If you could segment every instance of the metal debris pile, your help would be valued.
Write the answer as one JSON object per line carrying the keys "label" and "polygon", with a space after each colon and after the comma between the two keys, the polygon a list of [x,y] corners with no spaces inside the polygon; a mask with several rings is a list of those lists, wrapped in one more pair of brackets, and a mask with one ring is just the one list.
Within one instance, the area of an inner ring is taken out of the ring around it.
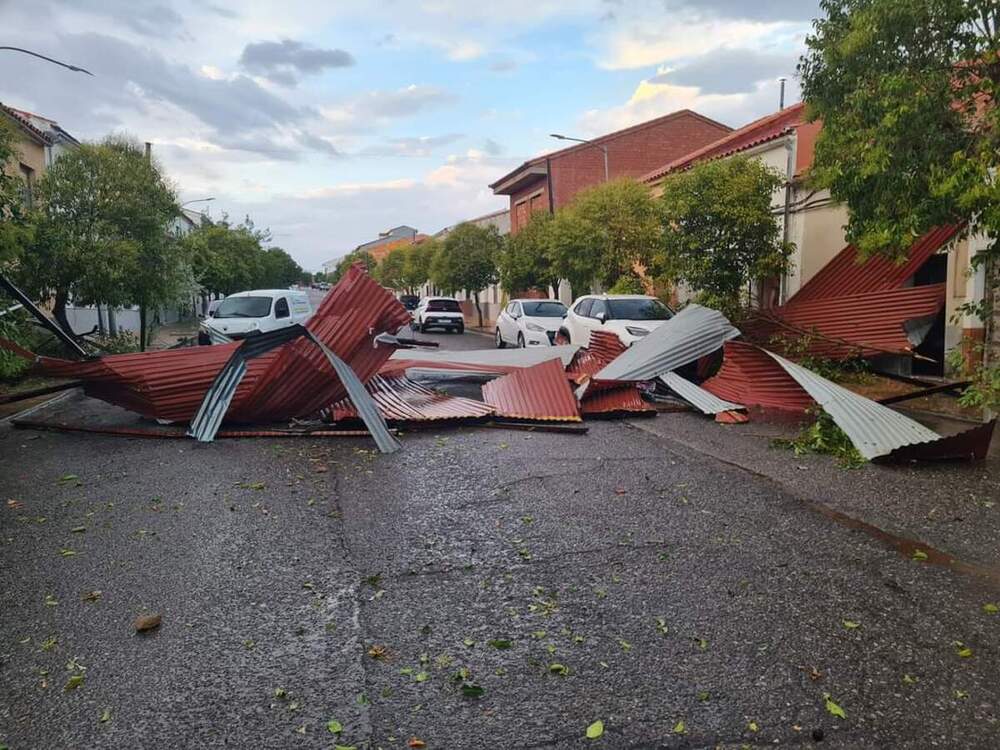
{"label": "metal debris pile", "polygon": [[[823,409],[869,461],[985,457],[994,422],[945,438],[895,410],[850,391],[749,339],[718,311],[692,303],[628,349],[610,331],[596,330],[586,348],[571,345],[512,350],[432,351],[414,348],[421,343],[399,336],[411,317],[393,295],[356,266],[348,271],[307,323],[224,344],[137,354],[111,355],[76,361],[39,357],[11,345],[4,347],[32,360],[40,373],[74,379],[87,394],[159,422],[185,426],[187,430],[45,424],[50,428],[156,437],[190,436],[204,443],[220,436],[263,435],[370,435],[384,453],[399,449],[398,432],[432,425],[482,423],[509,427],[532,426],[582,432],[584,419],[657,415],[666,399],[714,417],[717,422],[737,423],[759,418],[803,421]],[[859,350],[883,353],[891,342],[888,335],[868,339],[872,329],[860,327],[858,339],[846,327],[818,338],[824,351],[855,356]],[[878,278],[860,277],[884,296],[903,283],[898,273],[887,267]],[[774,313],[771,320],[828,299],[807,284],[805,301],[794,299]],[[925,315],[923,306],[893,313],[900,332],[914,331],[909,314]],[[833,299],[860,298],[838,285]],[[821,274],[818,287],[833,283]]]}

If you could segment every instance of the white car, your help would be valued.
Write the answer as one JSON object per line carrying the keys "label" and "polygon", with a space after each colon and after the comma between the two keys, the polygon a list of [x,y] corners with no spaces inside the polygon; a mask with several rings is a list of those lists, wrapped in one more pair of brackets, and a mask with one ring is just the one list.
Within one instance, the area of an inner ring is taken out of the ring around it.
{"label": "white car", "polygon": [[453,298],[441,297],[426,297],[421,299],[412,313],[413,321],[412,328],[424,332],[433,327],[442,328],[455,331],[460,334],[464,332],[464,316],[458,301]]}
{"label": "white car", "polygon": [[582,296],[575,301],[568,312],[558,332],[571,343],[584,347],[589,345],[591,331],[601,328],[615,332],[626,348],[671,318],[674,314],[668,307],[654,297],[642,295],[624,295],[600,294]]}
{"label": "white car", "polygon": [[239,292],[228,296],[200,323],[199,344],[211,344],[213,340],[209,329],[235,340],[306,322],[313,312],[307,293],[286,289]]}
{"label": "white car", "polygon": [[567,312],[567,308],[561,301],[548,299],[513,299],[498,316],[495,336],[496,348],[503,348],[508,345],[520,348],[543,346],[551,346]]}

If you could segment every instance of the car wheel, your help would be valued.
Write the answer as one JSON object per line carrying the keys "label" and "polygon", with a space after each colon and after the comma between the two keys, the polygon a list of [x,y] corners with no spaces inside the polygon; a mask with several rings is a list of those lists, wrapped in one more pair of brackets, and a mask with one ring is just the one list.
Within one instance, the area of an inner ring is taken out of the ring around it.
{"label": "car wheel", "polygon": [[428,325],[425,323],[420,323],[419,327],[419,331],[422,333],[427,333],[428,329]]}
{"label": "car wheel", "polygon": [[523,333],[518,332],[517,344],[518,348],[526,348],[525,340],[523,334]]}
{"label": "car wheel", "polygon": [[463,324],[461,325],[460,325],[455,329],[457,334],[461,335],[464,334],[464,324]]}
{"label": "car wheel", "polygon": [[497,327],[495,335],[495,344],[497,349],[501,349],[505,348],[505,343],[502,337],[501,332]]}

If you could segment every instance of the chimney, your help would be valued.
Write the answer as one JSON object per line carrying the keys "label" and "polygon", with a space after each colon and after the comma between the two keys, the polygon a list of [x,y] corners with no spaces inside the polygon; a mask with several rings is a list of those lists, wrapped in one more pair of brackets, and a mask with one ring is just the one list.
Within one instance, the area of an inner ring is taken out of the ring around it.
{"label": "chimney", "polygon": [[784,109],[785,94],[785,90],[786,78],[783,76],[778,79],[780,83],[779,106],[779,111]]}
{"label": "chimney", "polygon": [[151,156],[152,144],[151,142],[145,142],[145,156],[147,161],[151,161]]}

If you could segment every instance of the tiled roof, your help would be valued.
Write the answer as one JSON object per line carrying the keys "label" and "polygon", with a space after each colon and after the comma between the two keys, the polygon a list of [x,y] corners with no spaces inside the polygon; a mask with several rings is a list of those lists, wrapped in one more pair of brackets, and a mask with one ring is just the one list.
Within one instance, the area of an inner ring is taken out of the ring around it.
{"label": "tiled roof", "polygon": [[[686,168],[697,162],[728,156],[779,138],[792,130],[806,125],[804,103],[800,102],[752,122],[703,147],[661,167],[641,177],[640,182],[654,182],[668,173]],[[811,153],[812,141],[807,144]],[[803,159],[797,159],[800,164]]]}
{"label": "tiled roof", "polygon": [[46,144],[50,144],[51,140],[48,135],[31,123],[28,117],[29,113],[25,113],[0,103],[0,109],[20,126],[32,135]]}

